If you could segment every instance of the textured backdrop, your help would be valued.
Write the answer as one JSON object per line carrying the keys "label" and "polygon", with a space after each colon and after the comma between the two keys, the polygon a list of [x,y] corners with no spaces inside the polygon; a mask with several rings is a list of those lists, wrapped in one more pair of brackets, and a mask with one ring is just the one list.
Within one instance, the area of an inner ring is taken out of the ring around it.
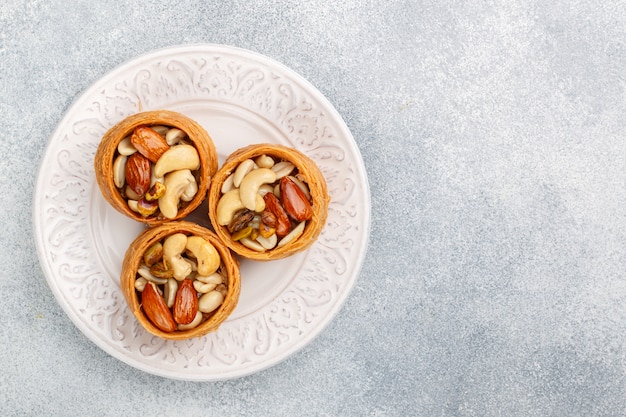
{"label": "textured backdrop", "polygon": [[[626,2],[613,1],[340,1],[154,1],[4,0],[0,6],[0,115],[3,156],[0,160],[0,293],[2,297],[0,320],[0,410],[2,415],[99,415],[394,416],[618,416],[626,414],[626,294],[625,141]],[[271,369],[240,379],[212,384],[174,381],[143,373],[107,355],[80,332],[67,317],[48,288],[35,251],[31,218],[35,176],[48,139],[74,99],[111,69],[136,56],[158,48],[187,43],[218,43],[249,49],[277,60],[301,74],[320,90],[337,109],[352,132],[366,164],[372,198],[372,227],[368,255],[355,287],[335,320],[307,347]]]}

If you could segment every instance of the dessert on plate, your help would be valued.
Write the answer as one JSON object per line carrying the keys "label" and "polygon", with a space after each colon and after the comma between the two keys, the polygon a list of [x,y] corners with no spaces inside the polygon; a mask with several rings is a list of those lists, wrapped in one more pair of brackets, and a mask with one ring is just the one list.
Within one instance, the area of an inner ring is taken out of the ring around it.
{"label": "dessert on plate", "polygon": [[166,110],[140,112],[125,118],[107,131],[103,137],[95,155],[94,164],[96,179],[103,196],[115,209],[129,217],[152,226],[169,221],[183,219],[200,205],[205,198],[212,177],[217,170],[217,154],[214,144],[206,130],[196,122],[182,114]]}
{"label": "dessert on plate", "polygon": [[231,252],[217,237],[213,232],[192,222],[174,221],[146,229],[131,243],[124,257],[120,279],[121,289],[131,311],[143,327],[152,334],[167,339],[179,340],[202,336],[210,332],[216,331],[232,312],[237,304],[240,292],[240,275],[238,262]]}
{"label": "dessert on plate", "polygon": [[328,212],[329,197],[325,179],[315,162],[298,150],[283,145],[269,144],[254,144],[237,150],[230,155],[215,175],[209,189],[209,218],[218,237],[236,253],[246,258],[263,261],[280,259],[307,249],[317,238],[324,227]]}

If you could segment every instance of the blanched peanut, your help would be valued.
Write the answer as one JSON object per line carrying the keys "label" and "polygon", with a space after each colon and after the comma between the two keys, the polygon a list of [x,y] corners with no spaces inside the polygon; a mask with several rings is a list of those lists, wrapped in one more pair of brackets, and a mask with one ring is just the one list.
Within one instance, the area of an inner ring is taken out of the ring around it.
{"label": "blanched peanut", "polygon": [[137,152],[137,150],[132,143],[130,139],[130,136],[129,136],[125,138],[118,144],[117,150],[119,154],[124,156],[128,156],[136,152]]}
{"label": "blanched peanut", "polygon": [[155,126],[150,126],[150,127],[162,136],[165,136],[170,129],[170,127],[162,125],[153,125]]}
{"label": "blanched peanut", "polygon": [[168,308],[172,308],[174,304],[176,293],[178,289],[178,281],[173,278],[169,278],[166,283],[164,287],[164,297]]}
{"label": "blanched peanut", "polygon": [[221,190],[221,194],[225,194],[235,188],[233,183],[234,179],[234,173],[231,173],[226,179],[222,185]]}
{"label": "blanched peanut", "polygon": [[282,161],[277,163],[270,169],[275,172],[276,176],[276,179],[279,179],[290,174],[295,169],[295,165],[290,162],[286,161]]}
{"label": "blanched peanut", "polygon": [[170,146],[174,145],[178,143],[183,139],[187,137],[187,134],[181,130],[177,128],[172,128],[167,131],[165,138],[166,141]]}
{"label": "blanched peanut", "polygon": [[198,275],[194,278],[202,283],[213,284],[217,285],[222,283],[224,279],[222,275],[218,272],[216,272],[208,276],[204,276]]}
{"label": "blanched peanut", "polygon": [[220,291],[213,290],[213,291],[207,293],[201,296],[198,301],[198,310],[204,313],[209,313],[213,311],[219,307],[223,303],[224,297]]}
{"label": "blanched peanut", "polygon": [[236,169],[233,176],[233,185],[236,189],[240,186],[241,182],[245,176],[253,170],[255,165],[254,160],[248,159],[240,163]]}
{"label": "blanched peanut", "polygon": [[133,191],[131,187],[127,186],[125,189],[125,193],[126,197],[130,200],[137,200],[137,201],[141,199],[141,196],[140,196]]}
{"label": "blanched peanut", "polygon": [[263,154],[263,155],[258,156],[255,160],[256,165],[261,168],[271,168],[275,163],[274,159],[271,157],[267,155]]}
{"label": "blanched peanut", "polygon": [[129,199],[127,202],[129,208],[133,211],[139,213],[138,205],[138,201],[136,200]]}
{"label": "blanched peanut", "polygon": [[217,285],[218,284],[204,283],[202,282],[197,279],[193,281],[193,285],[196,291],[200,293],[207,293],[213,290],[214,290]]}
{"label": "blanched peanut", "polygon": [[253,240],[248,237],[240,239],[239,240],[242,244],[250,249],[260,252],[266,251],[265,250],[265,248],[260,243],[255,240]]}
{"label": "blanched peanut", "polygon": [[122,188],[125,183],[125,171],[127,159],[127,156],[123,155],[119,155],[115,160],[113,166],[113,177],[114,183],[117,188]]}
{"label": "blanched peanut", "polygon": [[142,292],[143,292],[144,288],[148,281],[143,277],[136,278],[134,286],[137,291]]}
{"label": "blanched peanut", "polygon": [[278,243],[277,247],[281,247],[292,241],[296,239],[303,233],[306,221],[304,221],[300,223],[290,232],[278,242]]}

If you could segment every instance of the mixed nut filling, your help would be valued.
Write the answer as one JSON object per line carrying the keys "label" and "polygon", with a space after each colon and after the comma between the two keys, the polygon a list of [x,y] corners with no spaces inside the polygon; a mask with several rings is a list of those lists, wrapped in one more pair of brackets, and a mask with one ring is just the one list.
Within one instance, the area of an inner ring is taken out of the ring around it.
{"label": "mixed nut filling", "polygon": [[217,224],[227,227],[232,239],[255,251],[262,252],[283,246],[296,240],[304,231],[307,221],[312,218],[313,212],[309,188],[294,164],[288,161],[278,160],[265,154],[252,159],[248,159],[240,163],[234,171],[223,183],[216,211]]}
{"label": "mixed nut filling", "polygon": [[176,233],[149,247],[143,255],[143,262],[138,269],[134,287],[141,295],[141,305],[148,319],[162,331],[169,332],[193,329],[209,318],[212,314],[223,302],[227,293],[227,275],[219,253],[211,243],[199,236],[188,236],[183,233]]}
{"label": "mixed nut filling", "polygon": [[113,179],[115,185],[126,200],[130,209],[144,217],[161,215],[169,220],[175,218],[181,205],[192,200],[198,191],[197,180],[193,173],[200,168],[200,160],[197,150],[189,141],[186,133],[179,129],[167,126],[137,126],[131,135],[123,139],[118,145],[113,165]]}

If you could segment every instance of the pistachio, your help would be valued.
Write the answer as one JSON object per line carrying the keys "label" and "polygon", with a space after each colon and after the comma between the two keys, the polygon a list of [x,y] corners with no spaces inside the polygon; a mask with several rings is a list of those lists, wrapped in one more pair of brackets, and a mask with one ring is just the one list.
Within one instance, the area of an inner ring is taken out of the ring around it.
{"label": "pistachio", "polygon": [[157,200],[166,193],[166,189],[165,185],[161,182],[155,182],[153,186],[148,190],[144,196],[144,198],[148,201],[152,201]]}
{"label": "pistachio", "polygon": [[153,266],[155,264],[161,260],[163,256],[163,247],[160,242],[156,242],[147,249],[143,256],[144,263],[149,267]]}
{"label": "pistachio", "polygon": [[247,226],[236,232],[231,235],[231,238],[236,241],[249,237],[251,234],[253,229],[251,226]]}
{"label": "pistachio", "polygon": [[155,213],[159,206],[157,201],[149,201],[145,198],[143,198],[138,201],[137,206],[138,211],[142,216],[146,217],[151,215]]}
{"label": "pistachio", "polygon": [[228,230],[231,234],[238,231],[242,229],[254,218],[255,212],[247,209],[243,209],[236,213],[232,221],[228,226]]}
{"label": "pistachio", "polygon": [[168,268],[165,264],[164,262],[157,262],[150,267],[150,273],[156,277],[159,278],[165,278],[167,279],[172,278],[174,273],[172,268]]}

